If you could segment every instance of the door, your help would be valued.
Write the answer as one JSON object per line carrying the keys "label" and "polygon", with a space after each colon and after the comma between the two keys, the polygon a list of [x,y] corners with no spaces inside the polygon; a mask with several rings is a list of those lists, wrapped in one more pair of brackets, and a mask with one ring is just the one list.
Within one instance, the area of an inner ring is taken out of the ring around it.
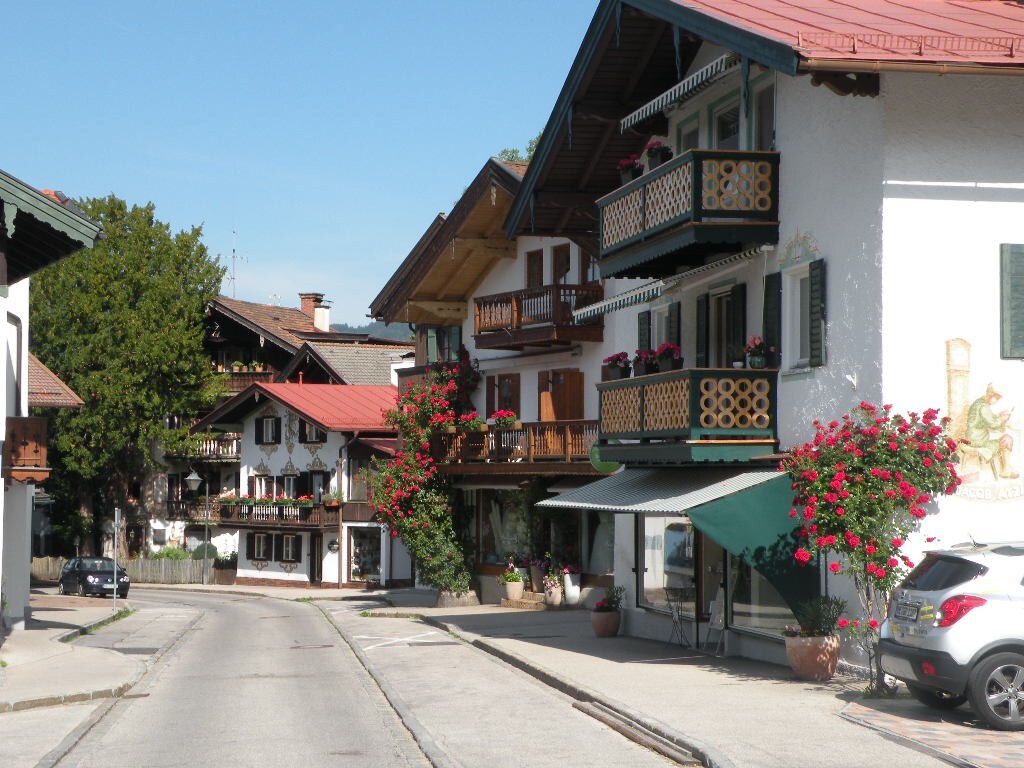
{"label": "door", "polygon": [[322,582],[323,542],[323,536],[322,532],[313,532],[310,537],[309,579],[311,584],[318,584]]}
{"label": "door", "polygon": [[[583,419],[583,373],[577,369],[556,369],[548,371],[540,371],[538,377],[539,422],[551,422]],[[558,425],[551,424],[551,426],[538,428],[535,432],[533,451],[535,457],[544,458],[565,457],[567,446],[565,445],[567,430]]]}

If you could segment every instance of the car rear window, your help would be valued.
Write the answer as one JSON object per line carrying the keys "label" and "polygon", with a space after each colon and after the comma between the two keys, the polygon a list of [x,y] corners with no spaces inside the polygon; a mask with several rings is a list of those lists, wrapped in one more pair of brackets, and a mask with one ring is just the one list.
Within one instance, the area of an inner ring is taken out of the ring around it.
{"label": "car rear window", "polygon": [[928,554],[920,564],[915,567],[902,583],[902,588],[926,591],[941,591],[967,582],[988,570],[985,566],[962,558],[946,555]]}

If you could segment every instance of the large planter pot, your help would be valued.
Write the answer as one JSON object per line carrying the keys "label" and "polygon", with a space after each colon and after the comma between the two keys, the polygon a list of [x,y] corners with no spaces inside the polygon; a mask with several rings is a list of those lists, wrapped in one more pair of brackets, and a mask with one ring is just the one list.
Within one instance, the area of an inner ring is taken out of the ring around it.
{"label": "large planter pot", "polygon": [[539,566],[533,566],[531,565],[529,569],[531,587],[531,591],[537,593],[544,591],[543,580],[545,571]]}
{"label": "large planter pot", "polygon": [[518,582],[505,582],[504,586],[506,599],[511,600],[521,600],[524,593],[524,583],[520,581]]}
{"label": "large planter pot", "polygon": [[767,367],[767,360],[765,355],[752,355],[754,354],[748,356],[748,364],[751,369],[763,369]]}
{"label": "large planter pot", "polygon": [[636,167],[632,167],[620,170],[620,180],[623,185],[642,176],[644,172],[642,167],[638,166]]}
{"label": "large planter pot", "polygon": [[560,606],[562,602],[563,594],[561,587],[553,587],[555,588],[545,589],[544,593],[545,595],[545,603],[551,606]]}
{"label": "large planter pot", "polygon": [[446,591],[439,591],[436,600],[435,607],[443,608],[452,607],[480,606],[479,598],[475,591],[471,590],[463,593],[458,593]]}
{"label": "large planter pot", "polygon": [[621,617],[619,611],[591,611],[591,621],[593,630],[596,636],[600,638],[614,637],[618,634],[620,626]]}
{"label": "large planter pot", "polygon": [[619,380],[629,378],[631,371],[631,366],[605,365],[603,367],[605,380]]}
{"label": "large planter pot", "polygon": [[660,372],[658,364],[656,362],[652,363],[637,363],[634,367],[634,376],[640,376],[654,374]]}
{"label": "large planter pot", "polygon": [[798,679],[813,681],[826,681],[832,679],[837,666],[840,650],[840,638],[836,635],[820,637],[785,637],[787,660]]}
{"label": "large planter pot", "polygon": [[580,574],[576,573],[563,574],[563,594],[566,605],[573,606],[579,604],[581,593]]}

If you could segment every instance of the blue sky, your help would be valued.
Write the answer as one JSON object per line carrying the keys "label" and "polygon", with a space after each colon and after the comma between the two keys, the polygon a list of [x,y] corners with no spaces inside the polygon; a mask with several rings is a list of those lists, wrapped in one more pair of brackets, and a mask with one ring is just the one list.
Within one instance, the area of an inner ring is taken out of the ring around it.
{"label": "blue sky", "polygon": [[297,306],[299,291],[322,290],[333,303],[332,321],[363,324],[369,303],[436,214],[450,209],[488,157],[509,146],[523,147],[543,127],[595,9],[597,0],[501,0],[277,2],[20,2],[4,10],[2,155],[0,167],[34,187],[58,189],[73,197],[119,196],[132,203],[154,202],[158,217],[176,229],[202,223],[209,252],[228,261],[233,247],[240,256],[234,293],[238,298]]}

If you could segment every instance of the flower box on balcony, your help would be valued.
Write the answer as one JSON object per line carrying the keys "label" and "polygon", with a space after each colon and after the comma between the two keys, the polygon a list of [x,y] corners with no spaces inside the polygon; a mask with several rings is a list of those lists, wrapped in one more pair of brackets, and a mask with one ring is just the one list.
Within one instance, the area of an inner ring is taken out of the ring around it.
{"label": "flower box on balcony", "polygon": [[673,154],[671,148],[656,141],[651,143],[645,148],[648,168],[652,170],[672,158]]}

